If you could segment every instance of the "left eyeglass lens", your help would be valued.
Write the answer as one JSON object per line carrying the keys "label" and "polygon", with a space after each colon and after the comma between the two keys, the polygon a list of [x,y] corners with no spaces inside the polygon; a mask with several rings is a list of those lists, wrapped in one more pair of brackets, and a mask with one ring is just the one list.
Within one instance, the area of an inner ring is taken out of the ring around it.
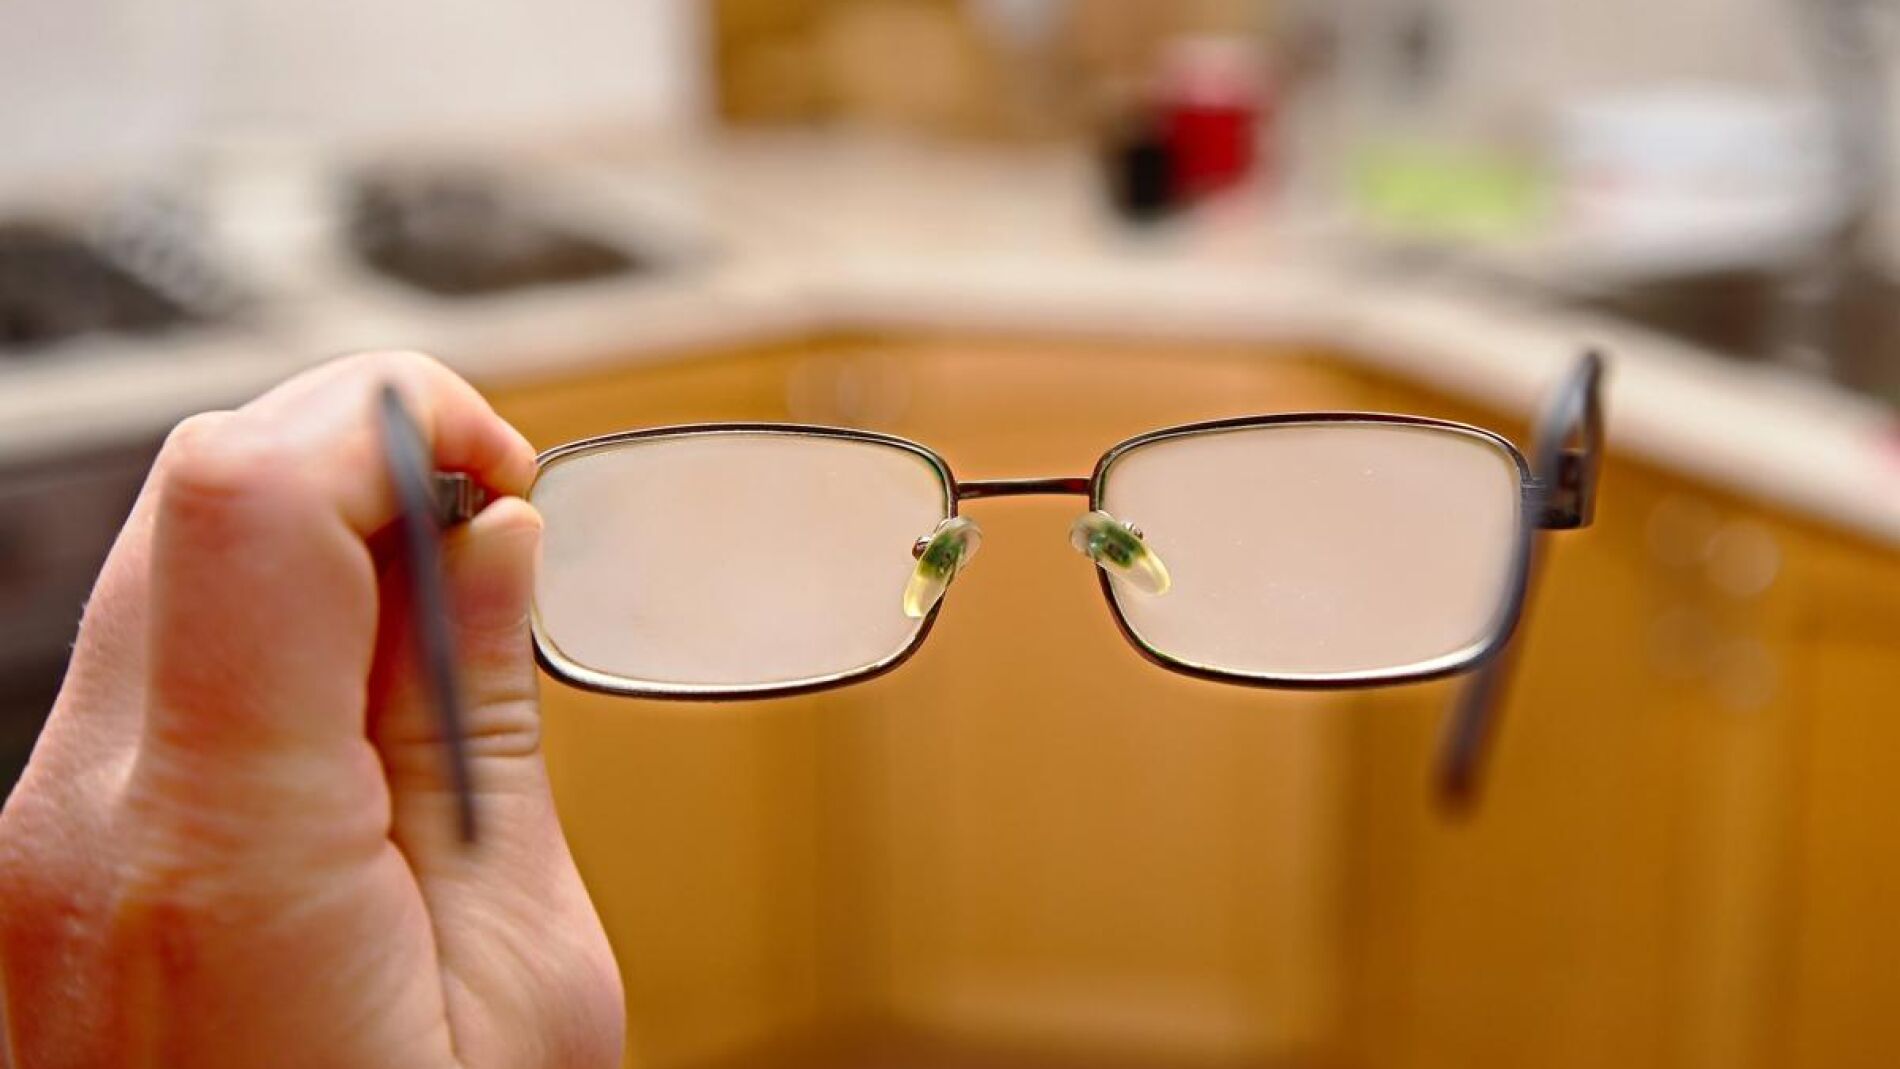
{"label": "left eyeglass lens", "polygon": [[638,438],[558,457],[545,466],[529,495],[547,524],[535,599],[536,638],[556,665],[593,682],[671,692],[773,689],[816,683],[877,666],[899,656],[925,623],[904,614],[904,591],[914,569],[913,546],[950,514],[947,478],[927,456],[878,441],[743,429]]}

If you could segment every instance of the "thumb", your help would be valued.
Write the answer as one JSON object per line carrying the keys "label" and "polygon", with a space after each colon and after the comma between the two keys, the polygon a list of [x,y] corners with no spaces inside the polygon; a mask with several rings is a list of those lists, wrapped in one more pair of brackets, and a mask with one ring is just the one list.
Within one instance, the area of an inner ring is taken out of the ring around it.
{"label": "thumb", "polygon": [[[531,654],[529,611],[541,537],[540,514],[520,498],[502,498],[450,535],[444,550],[445,577],[464,698],[464,720],[479,822],[479,840],[470,847],[456,833],[454,786],[442,757],[439,726],[409,649],[390,649],[377,674],[388,681],[381,709],[372,707],[372,728],[391,781],[392,837],[410,861],[435,924],[456,1045],[474,1061],[507,1066],[613,1064],[619,1056],[624,1026],[620,979],[600,924],[562,836],[542,759],[536,674]],[[403,644],[414,629],[385,619],[384,635]]]}
{"label": "thumb", "polygon": [[[528,620],[541,532],[540,515],[521,498],[502,498],[447,536],[443,551],[446,601],[461,690],[466,738],[483,840],[516,836],[521,814],[548,793],[540,756],[540,723]],[[414,863],[442,852],[461,853],[454,830],[454,784],[443,756],[442,728],[417,655],[407,585],[394,576],[384,576],[379,649],[371,686],[370,733],[384,759],[394,803],[394,831]]]}

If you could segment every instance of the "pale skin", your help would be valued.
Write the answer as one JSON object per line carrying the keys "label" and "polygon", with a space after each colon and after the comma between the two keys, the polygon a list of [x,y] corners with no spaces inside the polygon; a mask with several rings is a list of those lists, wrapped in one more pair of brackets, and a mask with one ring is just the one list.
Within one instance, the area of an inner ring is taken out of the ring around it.
{"label": "pale skin", "polygon": [[[347,358],[307,372],[235,411],[191,418],[170,436],[85,609],[67,680],[25,774],[0,816],[0,1066],[603,1067],[619,1064],[625,1024],[619,971],[558,826],[543,765],[527,613],[541,520],[520,495],[533,474],[533,450],[465,383],[428,357],[388,352]],[[469,472],[499,498],[444,545],[482,830],[477,846],[459,843],[433,715],[409,647],[404,588],[389,571],[395,499],[383,469],[374,402],[380,384],[395,382],[431,443],[437,468]]]}

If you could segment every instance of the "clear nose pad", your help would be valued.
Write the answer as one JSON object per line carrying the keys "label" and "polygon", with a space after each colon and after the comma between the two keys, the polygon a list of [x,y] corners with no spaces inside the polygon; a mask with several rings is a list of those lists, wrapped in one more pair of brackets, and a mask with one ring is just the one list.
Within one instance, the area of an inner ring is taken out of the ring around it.
{"label": "clear nose pad", "polygon": [[916,564],[904,591],[902,605],[904,614],[911,619],[921,619],[937,604],[952,581],[968,564],[981,545],[981,530],[974,521],[959,515],[944,519],[928,536],[919,539],[913,547]]}
{"label": "clear nose pad", "polygon": [[1094,510],[1078,518],[1071,527],[1070,540],[1075,549],[1090,558],[1111,575],[1146,593],[1157,595],[1165,594],[1170,588],[1171,580],[1167,569],[1155,551],[1147,545],[1138,529],[1102,510]]}

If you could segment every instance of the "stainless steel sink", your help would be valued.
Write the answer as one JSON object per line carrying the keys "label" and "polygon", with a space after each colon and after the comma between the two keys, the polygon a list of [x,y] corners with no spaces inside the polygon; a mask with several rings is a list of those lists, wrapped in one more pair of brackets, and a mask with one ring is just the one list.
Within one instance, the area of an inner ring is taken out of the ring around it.
{"label": "stainless steel sink", "polygon": [[1584,306],[1741,360],[1794,364],[1900,408],[1900,281],[1863,265],[1854,265],[1834,279],[1821,299],[1809,301],[1794,296],[1789,277],[1766,269],[1732,270],[1655,279],[1606,288],[1575,300]]}
{"label": "stainless steel sink", "polygon": [[100,334],[149,335],[204,321],[204,315],[119,262],[75,230],[36,220],[0,221],[0,354],[14,355],[37,352],[80,336]]}
{"label": "stainless steel sink", "polygon": [[1891,92],[1893,5],[1851,0],[1799,0],[1791,5],[1793,40],[1811,62],[1815,94],[1828,110],[1828,152],[1838,216],[1805,250],[1781,250],[1771,267],[1726,270],[1625,284],[1584,301],[1592,307],[1741,359],[1771,360],[1809,370],[1900,408],[1900,281],[1871,266],[1867,251],[1889,189],[1893,100]]}
{"label": "stainless steel sink", "polygon": [[463,298],[488,296],[529,287],[574,283],[650,270],[651,260],[539,213],[499,180],[476,170],[393,171],[360,175],[350,187],[346,219],[346,242],[366,265],[387,277],[437,296]]}

